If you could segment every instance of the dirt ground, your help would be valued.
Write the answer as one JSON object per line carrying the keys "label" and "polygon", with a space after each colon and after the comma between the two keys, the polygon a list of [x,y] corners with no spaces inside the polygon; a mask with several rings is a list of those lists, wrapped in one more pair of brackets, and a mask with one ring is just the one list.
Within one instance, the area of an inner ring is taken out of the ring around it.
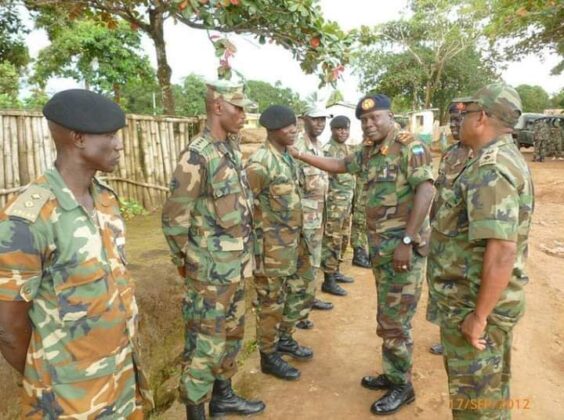
{"label": "dirt ground", "polygon": [[[297,382],[286,382],[260,373],[258,352],[254,347],[254,315],[250,309],[247,318],[246,344],[242,353],[240,370],[234,379],[235,387],[243,396],[261,398],[267,405],[267,410],[256,418],[273,419],[363,419],[373,418],[369,411],[370,404],[383,392],[366,390],[360,386],[361,376],[380,372],[380,340],[375,333],[375,290],[372,271],[350,266],[350,252],[342,270],[356,279],[354,284],[344,286],[349,292],[348,297],[340,298],[322,294],[321,298],[335,302],[335,310],[327,312],[316,311],[311,315],[316,327],[309,331],[298,330],[296,337],[300,342],[313,348],[316,356],[309,362],[291,362],[302,370],[302,377]],[[528,268],[530,282],[526,289],[528,304],[527,313],[514,332],[512,394],[516,408],[512,413],[514,419],[562,419],[564,409],[564,161],[530,162],[532,153],[523,150],[534,173],[536,204],[530,241]],[[131,271],[136,281],[141,317],[141,333],[144,363],[149,372],[160,411],[151,417],[161,419],[185,419],[183,407],[174,402],[183,332],[180,316],[182,285],[172,268],[160,229],[159,214],[136,218],[128,223],[128,249]],[[414,379],[417,401],[389,419],[450,419],[446,379],[441,358],[427,352],[429,346],[438,341],[438,328],[425,320],[426,294],[425,290],[413,325],[415,344]],[[17,377],[12,374],[4,361],[0,359],[0,419],[14,418],[17,411]]]}

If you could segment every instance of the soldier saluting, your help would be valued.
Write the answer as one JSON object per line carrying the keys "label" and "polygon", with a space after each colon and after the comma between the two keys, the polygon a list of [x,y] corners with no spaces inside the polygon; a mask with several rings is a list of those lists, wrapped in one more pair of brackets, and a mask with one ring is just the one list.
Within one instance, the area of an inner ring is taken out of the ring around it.
{"label": "soldier saluting", "polygon": [[98,94],[80,89],[58,92],[48,101],[43,110],[56,146],[57,156],[54,167],[48,170],[0,212],[0,350],[9,363],[23,375],[22,418],[143,418],[143,402],[153,405],[147,382],[140,367],[137,342],[137,322],[138,316],[133,284],[126,268],[124,226],[115,192],[94,177],[96,171],[112,172],[117,165],[123,145],[116,133],[125,125],[125,115],[118,105]]}

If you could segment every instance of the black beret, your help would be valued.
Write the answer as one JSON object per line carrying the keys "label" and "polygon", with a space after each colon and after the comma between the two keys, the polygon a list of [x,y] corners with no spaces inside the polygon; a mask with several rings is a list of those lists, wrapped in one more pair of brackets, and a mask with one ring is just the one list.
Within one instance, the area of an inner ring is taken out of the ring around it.
{"label": "black beret", "polygon": [[262,113],[259,119],[259,123],[268,130],[275,130],[283,128],[297,123],[295,112],[292,109],[286,106],[280,105],[272,105],[265,109]]}
{"label": "black beret", "polygon": [[363,113],[370,112],[378,110],[389,110],[391,107],[391,102],[390,98],[385,95],[381,94],[376,94],[374,95],[368,95],[364,97],[358,102],[355,113],[357,119],[360,119],[360,117]]}
{"label": "black beret", "polygon": [[347,117],[343,115],[338,115],[331,120],[330,124],[330,128],[349,128],[350,126],[350,119]]}
{"label": "black beret", "polygon": [[56,93],[43,107],[43,114],[47,119],[56,123],[66,128],[79,132],[90,134],[99,134],[115,132],[125,126],[125,115],[119,105],[102,95],[83,89],[71,89]]}

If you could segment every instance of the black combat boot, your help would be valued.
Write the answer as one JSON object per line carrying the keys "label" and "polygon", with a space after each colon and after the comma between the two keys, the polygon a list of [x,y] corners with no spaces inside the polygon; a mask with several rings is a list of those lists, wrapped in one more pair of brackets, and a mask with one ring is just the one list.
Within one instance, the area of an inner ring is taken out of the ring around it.
{"label": "black combat boot", "polygon": [[332,303],[327,301],[323,301],[316,298],[315,298],[312,305],[312,309],[319,310],[330,310],[334,307]]}
{"label": "black combat boot", "polygon": [[210,416],[218,416],[227,414],[248,415],[259,413],[265,410],[265,404],[261,401],[252,401],[246,400],[234,393],[231,384],[231,379],[225,380],[220,380],[216,379],[213,387],[212,396],[209,407]]}
{"label": "black combat boot", "polygon": [[358,266],[364,268],[371,268],[371,265],[367,254],[364,248],[360,247],[356,247],[355,249],[354,247],[353,254],[352,265]]}
{"label": "black combat boot", "polygon": [[266,354],[261,352],[260,354],[261,358],[261,371],[266,374],[270,374],[277,377],[281,379],[290,380],[297,380],[300,376],[299,370],[295,368],[282,359],[279,353],[275,352],[270,354]]}
{"label": "black combat boot", "polygon": [[201,403],[197,405],[193,405],[187,404],[186,407],[186,416],[187,420],[205,420],[206,418],[205,412],[205,408],[203,403]]}
{"label": "black combat boot", "polygon": [[411,383],[405,384],[393,384],[386,393],[386,394],[372,404],[371,408],[371,412],[376,415],[388,415],[396,412],[404,405],[412,403],[415,399],[415,394]]}
{"label": "black combat boot", "polygon": [[303,320],[301,320],[296,323],[296,328],[302,329],[306,330],[315,328],[314,327],[314,323],[311,320],[307,319]]}
{"label": "black combat boot", "polygon": [[351,277],[346,276],[344,275],[339,271],[338,270],[335,274],[335,278],[337,282],[344,283],[353,283],[354,281],[355,280]]}
{"label": "black combat boot", "polygon": [[362,378],[361,383],[362,386],[368,389],[374,390],[389,389],[393,385],[392,383],[385,374],[381,374],[377,376],[366,376]]}
{"label": "black combat boot", "polygon": [[309,347],[299,345],[296,340],[291,337],[281,337],[277,345],[277,351],[280,353],[289,355],[296,359],[303,360],[310,360],[313,356],[313,352]]}
{"label": "black combat boot", "polygon": [[324,273],[324,281],[321,288],[323,292],[331,294],[338,296],[345,296],[349,293],[345,290],[336,283],[335,273]]}

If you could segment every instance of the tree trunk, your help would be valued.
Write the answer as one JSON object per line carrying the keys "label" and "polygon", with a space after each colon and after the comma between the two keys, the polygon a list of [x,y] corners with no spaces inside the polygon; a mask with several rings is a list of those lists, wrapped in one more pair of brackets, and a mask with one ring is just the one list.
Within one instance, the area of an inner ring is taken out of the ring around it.
{"label": "tree trunk", "polygon": [[120,85],[116,83],[114,83],[113,86],[114,102],[117,102],[115,103],[120,104],[121,98],[121,92]]}
{"label": "tree trunk", "polygon": [[164,37],[164,26],[163,11],[159,8],[151,8],[149,11],[150,27],[150,31],[149,35],[153,41],[155,47],[157,62],[157,77],[161,90],[162,102],[165,114],[171,115],[175,115],[175,108],[174,99],[171,86],[171,69],[168,63],[166,52],[166,47]]}

